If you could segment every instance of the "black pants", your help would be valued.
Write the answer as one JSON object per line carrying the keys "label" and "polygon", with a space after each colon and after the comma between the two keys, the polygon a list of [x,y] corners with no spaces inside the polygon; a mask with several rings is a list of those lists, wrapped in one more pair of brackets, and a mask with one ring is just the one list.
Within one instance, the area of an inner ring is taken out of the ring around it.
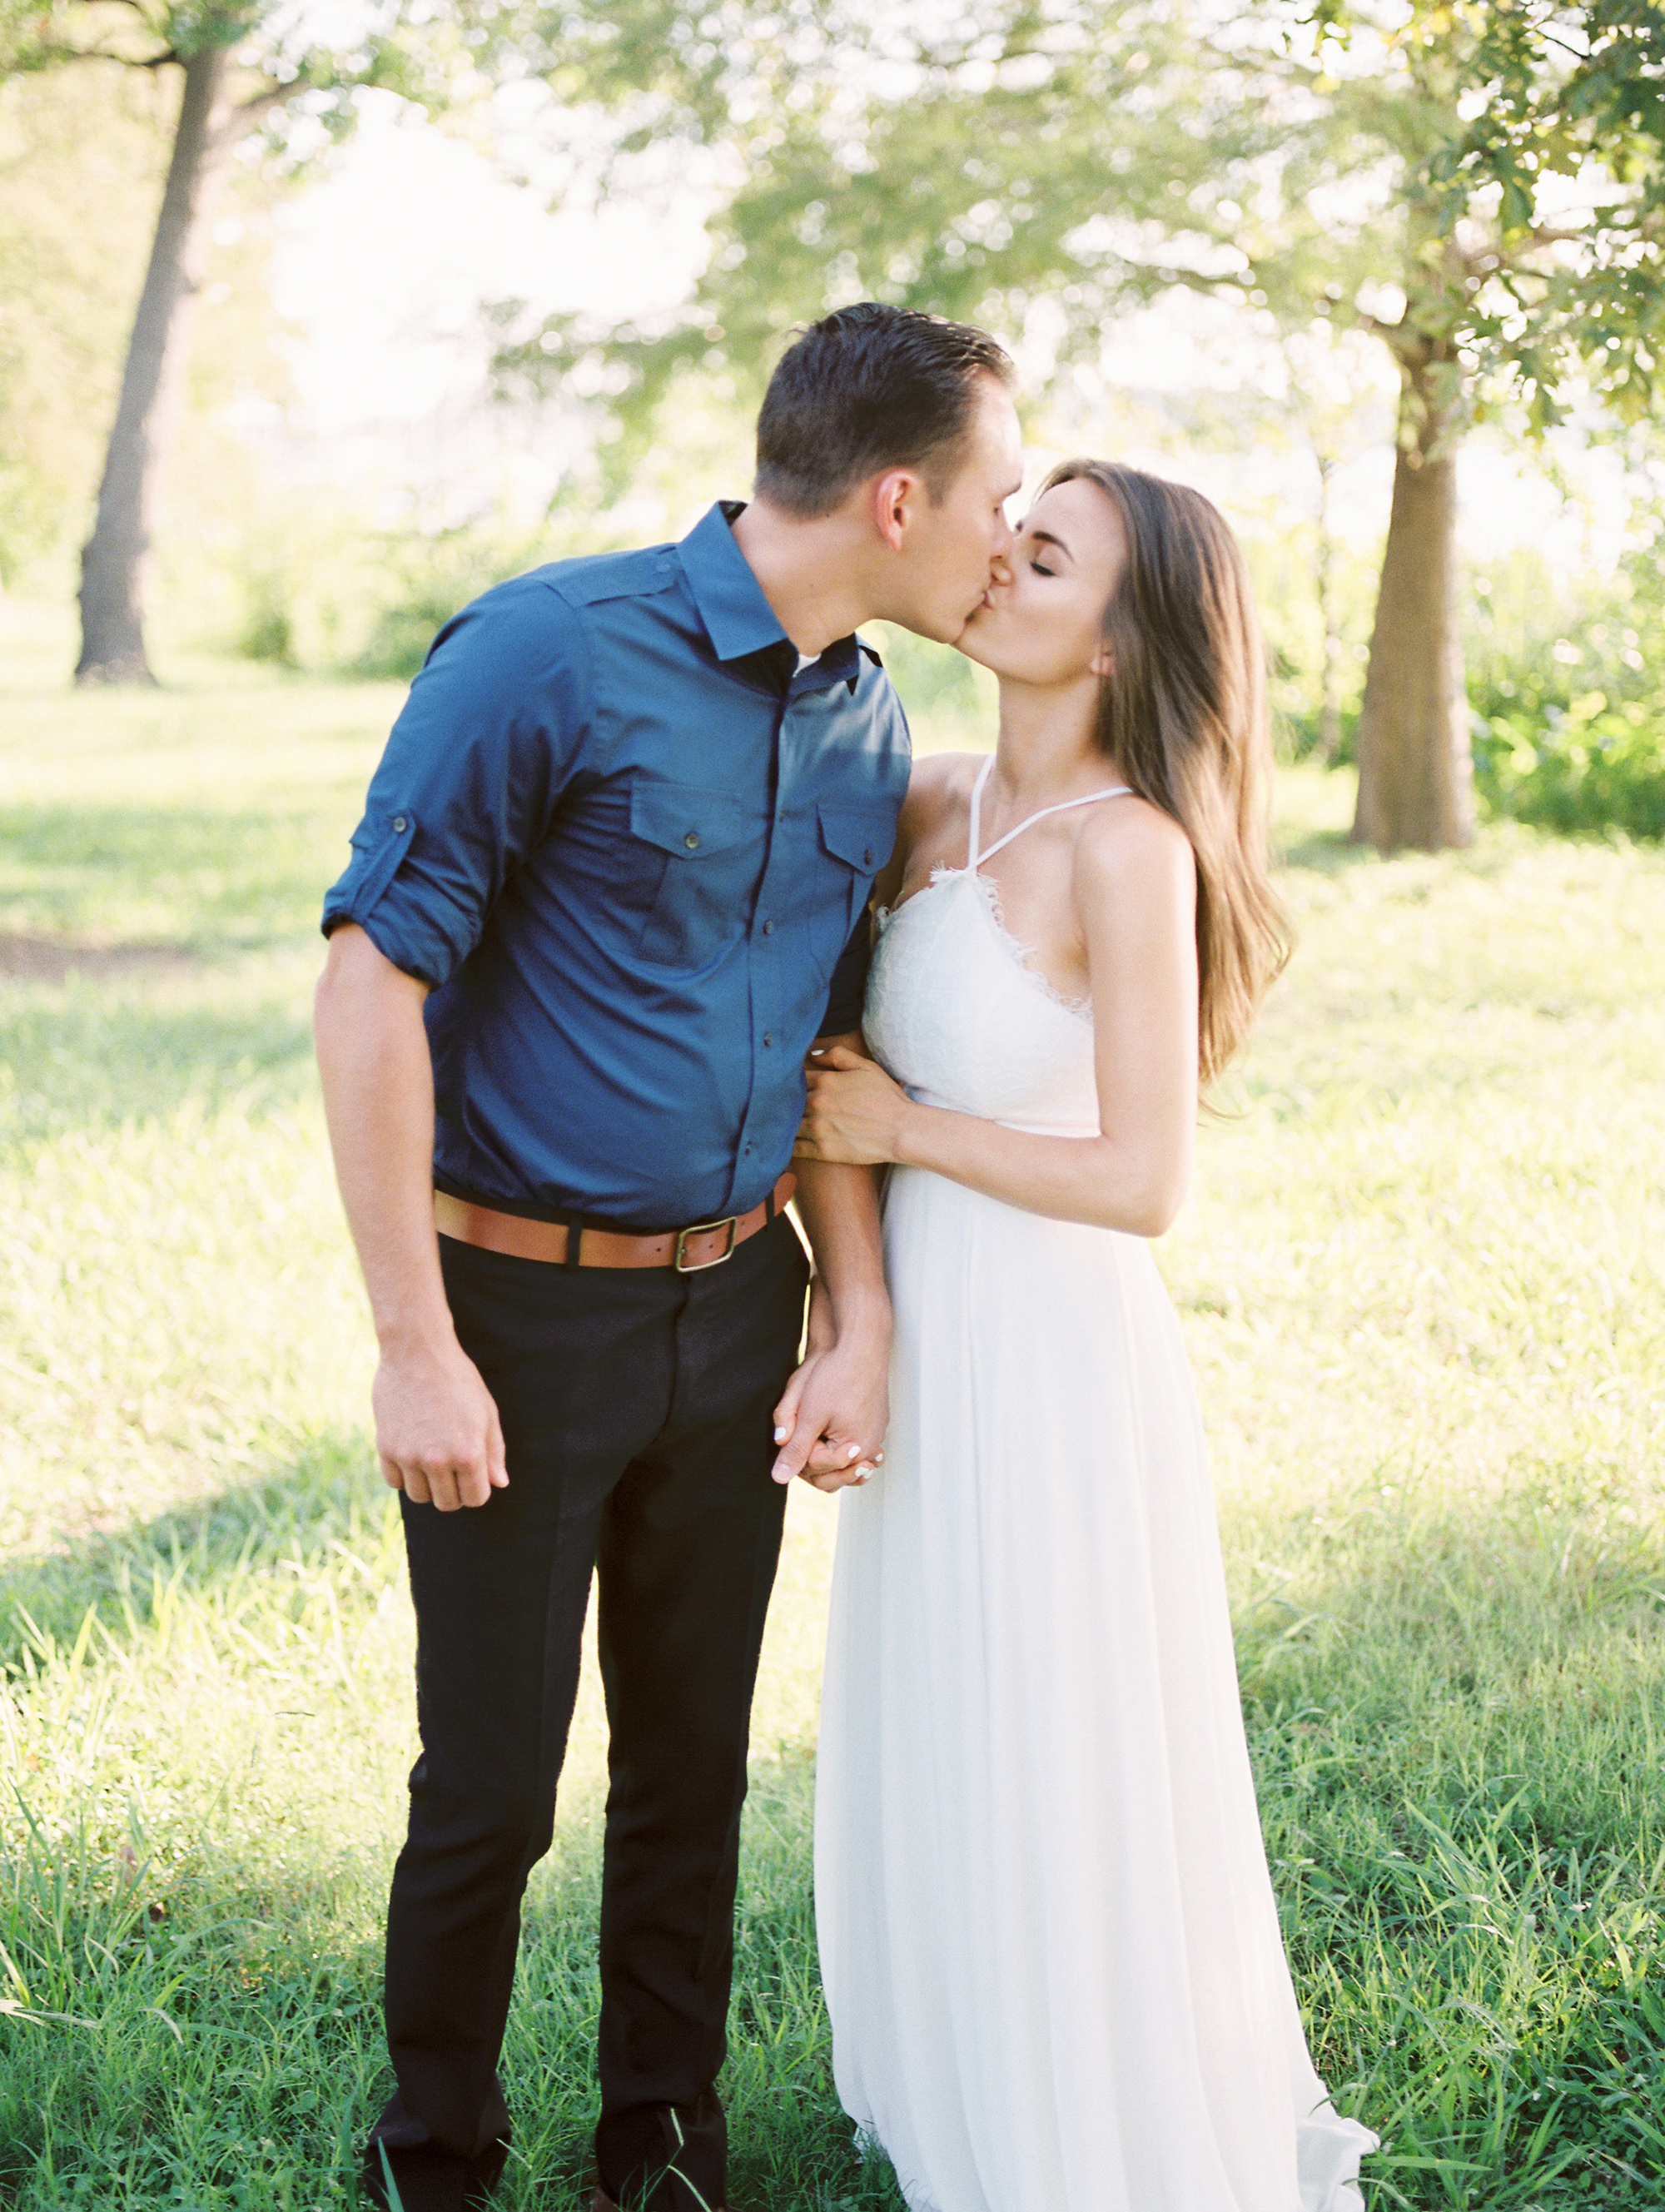
{"label": "black pants", "polygon": [[373,2178],[386,2148],[406,2212],[455,2212],[501,2169],[509,2121],[496,2069],[510,1996],[524,1885],[551,1841],[556,1791],[574,1701],[591,1570],[599,1573],[599,1640],[611,1735],[601,1932],[599,2179],[610,2197],[670,2212],[725,2203],[725,2126],[714,2082],[725,2057],[738,1838],[751,1692],[781,1534],[785,1492],[771,1480],[773,1409],[798,1347],[807,1268],[790,1224],[780,1219],[708,1273],[558,1268],[441,1240],[446,1287],[459,1337],[495,1399],[505,1433],[509,1486],[483,1507],[446,1514],[403,1503],[418,1635],[417,1696],[422,1753],[411,1777],[409,1836],[395,1869],[388,1917],[386,2004],[397,2087],[368,2147]]}

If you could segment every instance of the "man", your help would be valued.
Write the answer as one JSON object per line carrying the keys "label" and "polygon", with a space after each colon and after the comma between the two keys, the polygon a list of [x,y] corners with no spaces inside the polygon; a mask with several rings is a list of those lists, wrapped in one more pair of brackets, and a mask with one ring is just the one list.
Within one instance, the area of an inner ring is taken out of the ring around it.
{"label": "man", "polygon": [[803,1392],[785,1438],[772,1429],[800,1340],[805,1267],[784,1208],[811,1043],[859,1025],[871,883],[890,853],[909,764],[900,704],[855,626],[884,617],[941,640],[958,635],[1009,541],[1003,508],[1022,471],[1007,359],[984,333],[870,303],[812,326],[776,368],[760,416],[755,500],[714,507],[680,544],[557,563],[491,591],[442,629],[376,770],[349,868],[328,896],[316,1030],[332,1148],[381,1347],[373,1398],[381,1468],[401,1498],[418,1634],[419,1759],[389,1906],[386,2008],[397,2089],[372,2134],[364,2182],[380,2203],[391,2172],[405,2212],[453,2212],[483,2201],[504,2163],[509,2120],[497,2073],[527,1873],[549,1845],[592,1566],[611,1736],[602,1917],[597,2204],[683,2212],[726,2203],[726,2135],[720,2101],[750,1698],[792,1476],[831,1488],[873,1465],[883,1437],[888,1329],[873,1187],[867,1171],[806,1164],[796,1193],[817,1267]]}

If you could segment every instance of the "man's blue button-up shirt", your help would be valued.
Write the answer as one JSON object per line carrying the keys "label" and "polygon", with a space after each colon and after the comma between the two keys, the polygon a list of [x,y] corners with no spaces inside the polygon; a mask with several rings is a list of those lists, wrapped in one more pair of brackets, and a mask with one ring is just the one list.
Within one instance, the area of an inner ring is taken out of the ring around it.
{"label": "man's blue button-up shirt", "polygon": [[555,563],[489,591],[443,628],[389,738],[345,872],[326,896],[323,928],[355,921],[393,964],[433,987],[424,1007],[436,1083],[435,1179],[444,1189],[511,1210],[657,1231],[750,1209],[787,1164],[803,1105],[802,1059],[815,1036],[859,1024],[872,880],[890,855],[910,764],[906,720],[875,654],[848,637],[801,669],[718,506],[680,544]]}

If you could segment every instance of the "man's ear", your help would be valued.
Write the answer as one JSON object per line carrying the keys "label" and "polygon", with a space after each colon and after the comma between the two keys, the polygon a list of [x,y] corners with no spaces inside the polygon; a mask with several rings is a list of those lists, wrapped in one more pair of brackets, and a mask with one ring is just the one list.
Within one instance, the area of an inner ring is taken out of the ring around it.
{"label": "man's ear", "polygon": [[870,497],[870,520],[889,550],[900,553],[908,523],[923,490],[916,473],[904,468],[895,468],[873,479]]}

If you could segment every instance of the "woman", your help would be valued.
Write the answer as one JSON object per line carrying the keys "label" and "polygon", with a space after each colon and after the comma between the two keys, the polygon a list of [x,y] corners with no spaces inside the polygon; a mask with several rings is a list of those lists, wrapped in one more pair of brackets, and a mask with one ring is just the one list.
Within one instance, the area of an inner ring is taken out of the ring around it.
{"label": "woman", "polygon": [[864,2138],[890,2156],[913,2212],[1334,2212],[1362,2203],[1355,2175],[1375,2136],[1334,2112],[1309,2060],[1281,1946],[1243,1737],[1223,1574],[1200,1427],[1177,1325],[1145,1241],[1169,1227],[1188,1188],[1198,1092],[1238,1044],[1281,951],[1263,855],[1267,753],[1260,644],[1242,558],[1219,514],[1198,494],[1121,466],[1079,460],[1054,471],[959,646],[1000,679],[999,750],[918,764],[884,896],[865,1032],[878,1063],[840,1049],[814,1071],[800,1149],[825,1160],[889,1164],[885,1249],[896,1319],[886,1468],[842,1505],[818,1766],[817,1909],[840,2096]]}

